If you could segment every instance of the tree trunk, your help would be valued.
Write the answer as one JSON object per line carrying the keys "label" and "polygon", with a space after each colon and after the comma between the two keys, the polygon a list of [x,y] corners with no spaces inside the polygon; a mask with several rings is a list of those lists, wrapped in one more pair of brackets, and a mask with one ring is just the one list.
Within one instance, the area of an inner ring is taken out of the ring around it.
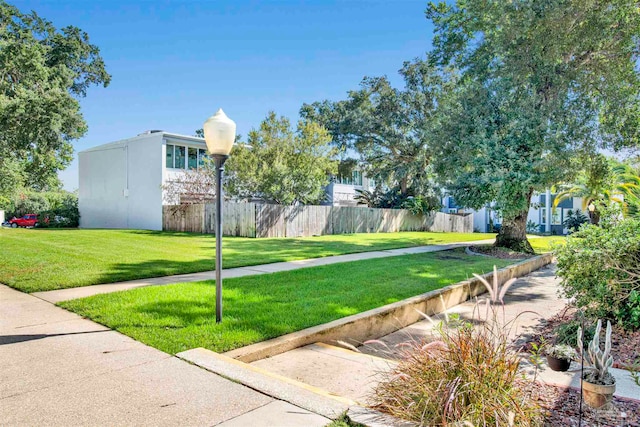
{"label": "tree trunk", "polygon": [[524,210],[519,213],[512,219],[508,220],[504,219],[496,239],[495,246],[507,248],[515,251],[533,254],[534,250],[527,239],[526,234],[526,225],[528,214],[528,210]]}
{"label": "tree trunk", "polygon": [[403,197],[406,196],[407,191],[408,187],[408,179],[405,177],[400,180],[400,190]]}
{"label": "tree trunk", "polygon": [[534,251],[526,236],[526,225],[528,216],[528,208],[530,205],[533,189],[530,189],[526,197],[527,201],[526,205],[527,209],[519,211],[515,217],[508,219],[504,218],[502,224],[496,239],[495,246],[507,248],[515,251],[533,254]]}

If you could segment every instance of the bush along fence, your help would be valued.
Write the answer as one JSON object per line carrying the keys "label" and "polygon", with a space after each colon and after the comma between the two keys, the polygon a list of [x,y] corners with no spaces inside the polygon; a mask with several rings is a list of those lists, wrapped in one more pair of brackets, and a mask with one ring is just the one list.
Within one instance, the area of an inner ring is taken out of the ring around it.
{"label": "bush along fence", "polygon": [[[415,215],[407,210],[397,209],[379,209],[362,207],[312,206],[288,206],[267,204],[226,202],[223,207],[223,234],[231,236],[254,237],[304,237],[316,235],[410,231],[473,232],[473,214],[463,216],[436,212],[424,215]],[[163,231],[193,232],[213,234],[215,223],[215,204],[193,204],[191,205],[168,205],[163,207]]]}

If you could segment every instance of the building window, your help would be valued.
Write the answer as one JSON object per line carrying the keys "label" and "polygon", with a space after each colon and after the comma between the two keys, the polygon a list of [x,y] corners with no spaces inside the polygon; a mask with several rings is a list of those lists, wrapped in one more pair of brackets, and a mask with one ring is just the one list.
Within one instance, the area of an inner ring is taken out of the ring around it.
{"label": "building window", "polygon": [[353,171],[353,175],[352,173],[353,179],[353,184],[355,185],[362,186],[362,173],[359,171]]}
{"label": "building window", "polygon": [[167,168],[183,169],[187,168],[192,170],[202,168],[204,165],[205,158],[208,158],[207,150],[193,147],[188,147],[170,144],[166,144],[166,159],[165,164]]}
{"label": "building window", "polygon": [[540,224],[542,225],[546,225],[546,208],[542,208],[540,209],[541,215],[541,219]]}
{"label": "building window", "polygon": [[185,147],[183,146],[175,146],[175,157],[174,168],[179,169],[185,169]]}
{"label": "building window", "polygon": [[166,167],[169,168],[173,168],[174,164],[174,146],[167,143],[166,148]]}
{"label": "building window", "polygon": [[554,225],[561,225],[561,211],[558,209],[552,209],[551,216],[551,224]]}
{"label": "building window", "polygon": [[198,152],[198,168],[202,168],[204,166],[204,162],[205,158],[208,158],[207,153],[205,149],[199,149]]}
{"label": "building window", "polygon": [[353,171],[351,175],[352,176],[338,176],[337,178],[337,182],[341,184],[350,185],[355,185],[362,186],[362,173],[359,171]]}
{"label": "building window", "polygon": [[197,169],[198,163],[198,149],[189,147],[188,150],[188,169]]}

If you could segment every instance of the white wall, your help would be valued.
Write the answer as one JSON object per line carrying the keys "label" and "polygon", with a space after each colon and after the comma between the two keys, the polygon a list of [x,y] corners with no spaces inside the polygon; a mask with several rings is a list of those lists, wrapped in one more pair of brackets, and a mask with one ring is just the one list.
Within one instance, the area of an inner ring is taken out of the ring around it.
{"label": "white wall", "polygon": [[488,231],[488,216],[487,209],[483,207],[479,210],[475,211],[476,210],[470,210],[473,214],[474,222],[473,229],[483,233]]}
{"label": "white wall", "polygon": [[157,133],[137,137],[88,150],[79,153],[79,204],[81,228],[132,228],[158,230],[162,230],[162,133]]}
{"label": "white wall", "polygon": [[164,160],[163,153],[163,138],[161,133],[157,133],[137,141],[133,141],[128,144],[129,178],[128,186],[129,190],[128,203],[128,228],[137,229],[162,230],[162,192],[163,164]]}
{"label": "white wall", "polygon": [[0,224],[4,223],[5,221],[5,214],[4,210],[0,210]]}
{"label": "white wall", "polygon": [[127,169],[125,148],[124,144],[117,144],[98,151],[87,151],[79,153],[79,196],[80,228],[127,228],[127,202],[125,194],[127,184],[126,167]]}

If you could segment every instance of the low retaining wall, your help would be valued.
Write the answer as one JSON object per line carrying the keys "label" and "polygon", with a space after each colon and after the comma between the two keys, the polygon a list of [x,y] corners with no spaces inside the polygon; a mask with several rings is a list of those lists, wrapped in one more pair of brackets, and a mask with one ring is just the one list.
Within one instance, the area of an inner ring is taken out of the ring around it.
{"label": "low retaining wall", "polygon": [[[268,357],[274,356],[299,347],[318,342],[334,342],[338,340],[360,343],[368,340],[382,337],[423,319],[418,311],[431,315],[439,313],[485,292],[485,288],[478,279],[474,278],[391,304],[292,333],[224,353],[225,355],[248,363]],[[524,276],[550,263],[554,257],[551,253],[528,259],[501,269],[497,271],[499,284],[502,284],[512,278]],[[493,279],[493,272],[482,276],[491,283]]]}

